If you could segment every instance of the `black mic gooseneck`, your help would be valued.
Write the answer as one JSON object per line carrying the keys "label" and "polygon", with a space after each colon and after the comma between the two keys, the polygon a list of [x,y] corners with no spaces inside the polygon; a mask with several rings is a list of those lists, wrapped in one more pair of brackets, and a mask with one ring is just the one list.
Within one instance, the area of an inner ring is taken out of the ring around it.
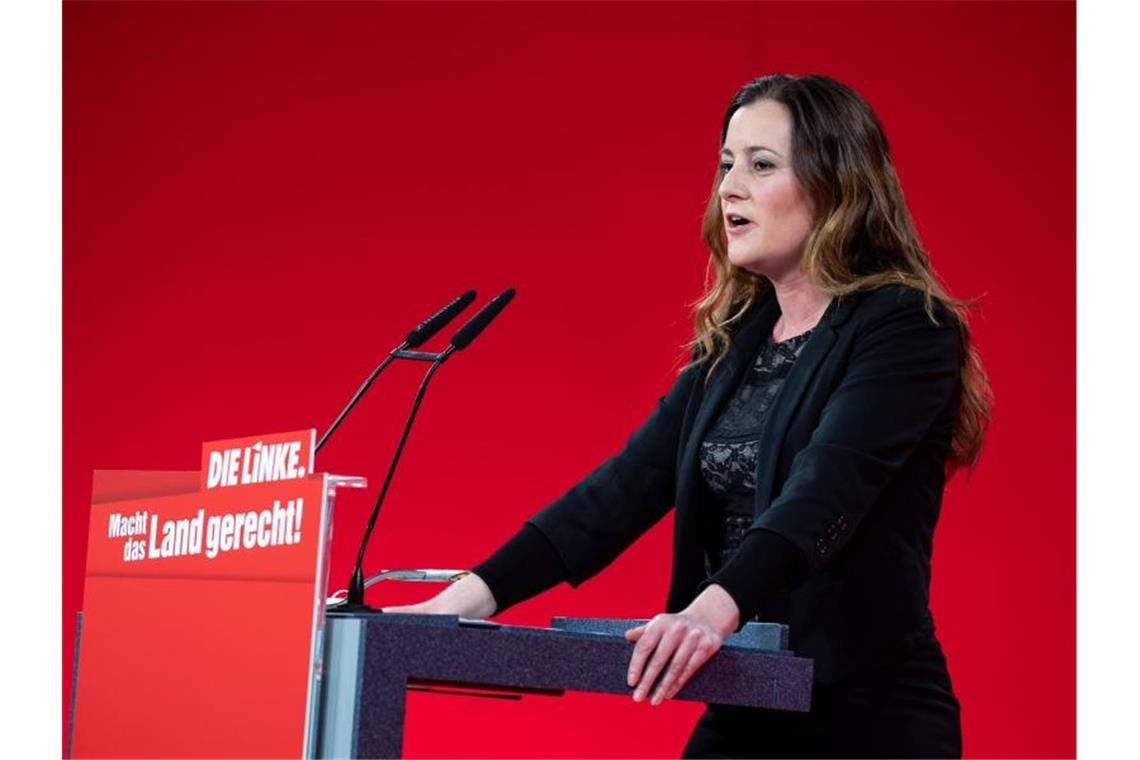
{"label": "black mic gooseneck", "polygon": [[[362,540],[344,604],[336,606],[337,611],[374,611],[364,603],[365,580],[363,573],[363,565],[366,549],[401,454],[429,382],[436,371],[451,354],[468,346],[498,315],[515,295],[514,289],[508,289],[489,302],[466,322],[455,334],[445,350],[437,354],[399,349],[392,352],[390,359],[398,358],[431,361],[430,365],[422,379],[372,511]],[[442,327],[442,323],[434,329]]]}
{"label": "black mic gooseneck", "polygon": [[398,461],[431,377],[446,358],[454,349],[450,346],[441,354],[439,359],[433,362],[425,373],[417,391],[413,404],[392,458],[365,530],[350,582],[344,607],[350,609],[369,609],[364,603],[364,595],[365,583],[363,573],[363,565],[365,552]]}

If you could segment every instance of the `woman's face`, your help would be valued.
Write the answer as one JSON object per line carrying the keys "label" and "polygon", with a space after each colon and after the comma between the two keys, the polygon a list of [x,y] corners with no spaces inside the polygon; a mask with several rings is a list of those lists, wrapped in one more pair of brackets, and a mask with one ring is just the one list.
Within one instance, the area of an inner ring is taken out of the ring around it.
{"label": "woman's face", "polygon": [[812,223],[812,204],[796,180],[791,163],[791,116],[784,104],[771,100],[760,100],[736,110],[730,120],[720,157],[722,176],[718,191],[728,244],[728,259],[733,265],[774,279],[797,269]]}

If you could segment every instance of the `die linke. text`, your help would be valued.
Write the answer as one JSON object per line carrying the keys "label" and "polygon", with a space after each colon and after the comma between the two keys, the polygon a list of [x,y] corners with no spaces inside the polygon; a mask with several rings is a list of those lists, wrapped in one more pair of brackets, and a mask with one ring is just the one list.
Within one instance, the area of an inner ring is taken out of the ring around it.
{"label": "die linke. text", "polygon": [[248,447],[211,451],[209,456],[206,488],[262,483],[304,477],[306,468],[300,464],[301,441],[288,441],[283,443],[264,444],[258,443]]}

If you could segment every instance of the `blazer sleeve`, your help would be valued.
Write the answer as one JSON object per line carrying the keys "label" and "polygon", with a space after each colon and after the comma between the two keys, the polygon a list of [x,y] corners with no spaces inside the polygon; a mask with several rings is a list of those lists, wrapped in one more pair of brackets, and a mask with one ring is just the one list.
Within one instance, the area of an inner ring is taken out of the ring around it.
{"label": "blazer sleeve", "polygon": [[781,491],[749,529],[775,532],[797,546],[812,569],[822,566],[842,549],[889,482],[927,435],[935,420],[960,395],[960,349],[955,317],[936,301],[937,326],[925,312],[920,292],[913,290],[892,302],[887,312],[867,323],[856,336],[846,373],[822,410],[820,421],[806,445],[796,454]]}
{"label": "blazer sleeve", "polygon": [[568,582],[575,587],[602,570],[673,507],[675,498],[675,473],[681,428],[687,404],[702,371],[702,365],[684,369],[668,393],[660,398],[654,410],[643,424],[632,433],[621,450],[603,462],[563,495],[529,519],[526,523],[538,529],[556,549],[568,574]]}

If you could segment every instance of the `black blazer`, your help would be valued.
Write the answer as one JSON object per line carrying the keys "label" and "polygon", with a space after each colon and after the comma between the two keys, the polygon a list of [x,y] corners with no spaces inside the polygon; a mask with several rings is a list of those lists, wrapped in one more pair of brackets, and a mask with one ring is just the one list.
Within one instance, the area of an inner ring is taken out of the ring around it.
{"label": "black blazer", "polygon": [[[945,482],[944,465],[961,397],[959,337],[953,315],[936,301],[937,325],[924,313],[922,293],[898,284],[833,300],[790,371],[772,407],[760,445],[753,529],[774,531],[800,549],[808,569],[763,608],[761,619],[789,623],[791,648],[800,655],[814,658],[816,682],[829,685],[899,651],[910,641],[934,633],[928,605],[932,540]],[[666,611],[677,612],[691,602],[707,575],[700,537],[702,500],[698,455],[701,440],[736,387],[780,314],[774,294],[769,290],[733,328],[729,352],[705,384],[706,364],[686,369],[623,448],[563,495],[529,520],[556,548],[575,587],[601,570],[675,505],[674,551]]]}

